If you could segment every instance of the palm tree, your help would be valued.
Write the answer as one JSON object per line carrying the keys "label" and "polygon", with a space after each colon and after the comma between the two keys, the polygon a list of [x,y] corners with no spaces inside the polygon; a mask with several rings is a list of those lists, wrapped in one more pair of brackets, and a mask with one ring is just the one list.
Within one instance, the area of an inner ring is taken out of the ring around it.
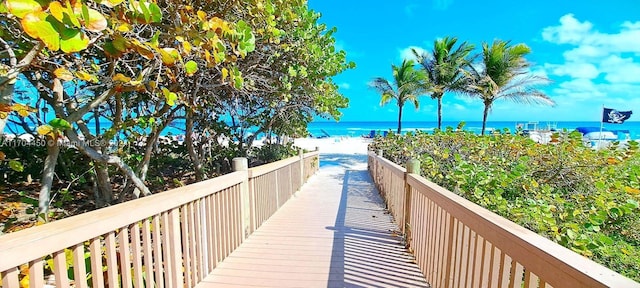
{"label": "palm tree", "polygon": [[379,77],[374,78],[369,84],[370,87],[382,94],[381,101],[381,105],[385,105],[392,100],[395,99],[399,108],[398,123],[397,133],[401,134],[401,123],[403,107],[407,100],[408,101],[412,102],[417,109],[419,106],[418,96],[426,92],[427,92],[426,80],[427,78],[425,73],[421,70],[414,69],[415,62],[412,60],[404,60],[400,66],[392,65],[393,75],[393,82],[391,83],[386,79]]}
{"label": "palm tree", "polygon": [[421,54],[414,49],[412,50],[427,75],[432,88],[431,99],[437,99],[437,109],[438,129],[441,129],[442,121],[442,98],[446,92],[464,92],[468,83],[465,70],[471,65],[470,53],[474,49],[474,45],[463,42],[454,49],[458,39],[455,37],[447,37],[435,40],[431,54],[427,53]]}
{"label": "palm tree", "polygon": [[484,104],[482,131],[481,134],[484,135],[486,127],[487,118],[494,102],[499,99],[505,99],[524,104],[543,104],[552,106],[556,103],[541,91],[537,89],[538,85],[549,83],[549,78],[531,74],[529,70],[530,63],[523,57],[530,53],[531,49],[523,43],[519,44],[511,45],[509,41],[495,40],[491,45],[485,42],[482,45],[482,63],[478,70],[472,69],[471,77],[472,81],[468,87],[468,92],[480,98]]}

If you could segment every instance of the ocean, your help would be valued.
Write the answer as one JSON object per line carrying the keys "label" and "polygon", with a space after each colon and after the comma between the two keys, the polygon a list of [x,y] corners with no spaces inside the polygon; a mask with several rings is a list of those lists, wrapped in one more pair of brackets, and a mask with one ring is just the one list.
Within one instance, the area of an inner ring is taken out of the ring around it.
{"label": "ocean", "polygon": [[[308,130],[313,137],[327,136],[336,137],[358,137],[369,135],[372,130],[380,133],[397,130],[397,122],[393,121],[343,121],[339,122],[331,121],[318,121],[309,123]],[[536,126],[541,129],[554,128],[558,130],[567,129],[571,131],[578,127],[600,127],[600,122],[596,121],[576,121],[554,122],[539,121]],[[630,137],[635,140],[640,140],[640,121],[627,121],[622,124],[611,124],[605,123],[604,128],[610,130],[627,130]],[[402,133],[412,132],[418,130],[425,132],[433,132],[438,123],[434,121],[407,121],[402,123]],[[527,121],[487,121],[487,131],[491,131],[495,129],[503,130],[505,127],[514,132],[518,124],[522,124],[525,130],[527,127]],[[164,130],[163,135],[180,135],[184,134],[184,121],[175,121]],[[464,125],[464,130],[478,134],[481,132],[482,122],[478,121],[469,121]],[[444,121],[442,126],[443,128],[450,127],[454,128],[458,126],[459,121]],[[19,127],[11,127],[15,129],[5,128],[5,133],[12,133],[12,131],[18,131],[17,135],[25,132]],[[101,127],[109,127],[110,123],[101,121]],[[89,125],[91,131],[95,126]],[[263,135],[259,135],[259,139]]]}
{"label": "ocean", "polygon": [[[309,123],[308,130],[313,136],[321,136],[326,134],[340,137],[345,136],[354,137],[358,136],[369,135],[371,130],[378,132],[391,131],[395,132],[397,129],[397,122],[364,122],[348,121],[340,122],[323,121]],[[540,129],[554,128],[558,130],[567,129],[571,131],[578,127],[600,127],[601,123],[597,121],[578,121],[554,122],[538,121],[536,126]],[[605,123],[604,128],[608,130],[628,130],[631,139],[637,140],[640,139],[640,121],[627,121],[622,124],[611,124]],[[419,130],[426,132],[432,132],[437,126],[437,122],[433,121],[407,121],[402,123],[402,133]],[[515,131],[518,124],[522,124],[525,130],[527,127],[527,121],[487,121],[487,131],[507,128],[511,131]],[[482,126],[482,121],[469,121],[464,125],[464,130],[480,134]],[[451,127],[455,129],[459,122],[457,121],[443,121],[442,128]]]}

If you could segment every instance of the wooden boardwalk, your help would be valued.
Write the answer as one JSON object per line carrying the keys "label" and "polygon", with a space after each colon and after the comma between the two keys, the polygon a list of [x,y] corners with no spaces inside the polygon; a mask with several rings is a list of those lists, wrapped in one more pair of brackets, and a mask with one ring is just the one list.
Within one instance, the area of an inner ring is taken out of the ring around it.
{"label": "wooden boardwalk", "polygon": [[395,232],[398,228],[383,207],[383,202],[367,171],[365,155],[321,155],[321,170],[290,200],[281,208],[196,287],[394,287],[429,287],[411,255]]}

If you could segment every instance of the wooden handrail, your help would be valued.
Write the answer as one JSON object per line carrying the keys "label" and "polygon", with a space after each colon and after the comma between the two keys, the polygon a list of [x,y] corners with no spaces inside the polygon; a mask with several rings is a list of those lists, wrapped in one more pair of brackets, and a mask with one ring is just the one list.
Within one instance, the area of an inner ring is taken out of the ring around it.
{"label": "wooden handrail", "polygon": [[[318,169],[318,163],[309,162],[309,158],[320,155],[316,151],[247,170],[237,171],[229,174],[164,192],[12,233],[0,236],[0,276],[4,288],[19,287],[20,274],[26,264],[31,287],[42,287],[44,283],[44,260],[51,255],[55,264],[54,276],[56,287],[69,287],[71,282],[67,277],[67,264],[72,264],[76,287],[87,287],[87,281],[92,282],[94,287],[117,286],[119,282],[125,287],[135,286],[192,287],[200,281],[242,243],[255,226],[256,213],[260,213],[261,220],[266,220],[301,187],[308,177]],[[74,263],[68,263],[67,255],[70,251]],[[275,202],[279,204],[273,210],[270,205]],[[93,276],[88,280],[89,268]],[[88,259],[91,266],[84,267]]]}
{"label": "wooden handrail", "polygon": [[[401,223],[406,223],[409,230],[408,243],[416,256],[416,261],[431,284],[435,287],[480,286],[488,283],[520,287],[525,284],[529,287],[592,287],[640,287],[640,284],[523,227],[518,225],[431,182],[416,174],[405,174],[404,181],[408,188],[408,195],[405,195],[408,205],[403,205],[402,209],[411,209],[406,213],[398,211],[395,215],[405,215],[403,219],[395,219]],[[382,166],[385,172],[400,175],[407,170],[397,165],[390,165],[390,161],[370,152],[369,159],[372,176],[378,187],[382,190],[390,186],[385,181],[395,181],[378,175],[377,167]],[[399,197],[386,191],[380,191],[383,197]]]}
{"label": "wooden handrail", "polygon": [[[249,178],[257,177],[262,175],[276,170],[291,164],[299,160],[298,156],[293,157],[266,164],[260,166],[249,168]],[[303,154],[303,158],[307,158],[319,155],[319,152],[311,152]]]}
{"label": "wooden handrail", "polygon": [[241,183],[247,176],[247,172],[234,172],[216,178],[173,189],[168,191],[82,214],[52,222],[47,224],[7,234],[0,237],[0,271],[23,264],[53,252],[67,248],[90,239],[104,234],[154,215],[163,211],[167,211],[185,204],[209,194],[214,194],[229,187]]}

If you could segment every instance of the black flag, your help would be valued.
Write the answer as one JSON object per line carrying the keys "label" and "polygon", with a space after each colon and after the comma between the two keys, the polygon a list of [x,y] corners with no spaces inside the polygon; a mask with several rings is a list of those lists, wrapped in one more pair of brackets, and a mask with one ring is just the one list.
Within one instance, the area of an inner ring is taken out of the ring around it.
{"label": "black flag", "polygon": [[621,124],[623,123],[631,117],[632,113],[632,111],[619,111],[614,109],[608,108],[604,108],[603,113],[603,119],[602,121],[606,123]]}

